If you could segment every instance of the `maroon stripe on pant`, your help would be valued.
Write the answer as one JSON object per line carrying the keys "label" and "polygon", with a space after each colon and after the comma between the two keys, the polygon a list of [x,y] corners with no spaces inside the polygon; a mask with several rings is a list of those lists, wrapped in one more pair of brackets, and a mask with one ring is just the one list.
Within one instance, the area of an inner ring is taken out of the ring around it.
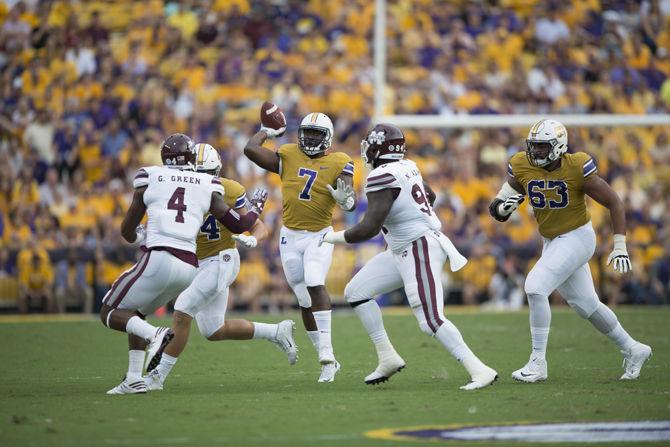
{"label": "maroon stripe on pant", "polygon": [[117,288],[125,279],[127,277],[137,270],[140,265],[144,259],[145,253],[144,253],[138,262],[132,267],[127,271],[123,273],[115,280],[110,289],[105,295],[103,299],[103,303],[107,304],[107,300],[114,294]]}
{"label": "maroon stripe on pant", "polygon": [[426,275],[429,285],[432,306],[434,314],[434,321],[436,322],[438,329],[443,323],[440,317],[440,310],[437,306],[437,300],[435,280],[432,271],[430,264],[429,254],[427,240],[424,236],[421,239],[422,245],[424,252]]}
{"label": "maroon stripe on pant", "polygon": [[412,250],[415,266],[415,274],[417,282],[419,298],[421,302],[425,318],[428,325],[433,332],[437,330],[432,323],[429,313],[428,304],[426,300],[425,294],[424,285],[421,272],[421,264],[419,259],[418,248],[418,244],[416,240],[412,244]]}
{"label": "maroon stripe on pant", "polygon": [[116,298],[111,306],[111,307],[116,308],[120,303],[126,295],[131,286],[139,279],[149,263],[149,259],[151,255],[150,250],[146,255],[146,259],[141,268],[136,272]]}

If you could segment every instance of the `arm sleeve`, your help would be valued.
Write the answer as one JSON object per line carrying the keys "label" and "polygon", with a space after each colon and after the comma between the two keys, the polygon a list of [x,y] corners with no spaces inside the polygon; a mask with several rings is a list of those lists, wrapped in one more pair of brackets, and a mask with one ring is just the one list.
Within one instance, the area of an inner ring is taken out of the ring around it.
{"label": "arm sleeve", "polygon": [[343,169],[342,168],[342,173],[345,174],[353,176],[354,174],[354,166],[353,161],[349,160],[345,165]]}
{"label": "arm sleeve", "polygon": [[373,172],[368,178],[365,188],[365,193],[373,192],[389,188],[401,188],[400,184],[396,178],[391,174],[387,172],[384,172],[377,174]]}
{"label": "arm sleeve", "polygon": [[149,182],[149,174],[145,168],[140,168],[137,172],[134,178],[133,183],[133,187],[136,189],[141,187],[148,186]]}
{"label": "arm sleeve", "polygon": [[583,172],[583,177],[586,178],[591,175],[597,172],[597,167],[594,161],[590,156],[585,163],[584,163],[582,168]]}

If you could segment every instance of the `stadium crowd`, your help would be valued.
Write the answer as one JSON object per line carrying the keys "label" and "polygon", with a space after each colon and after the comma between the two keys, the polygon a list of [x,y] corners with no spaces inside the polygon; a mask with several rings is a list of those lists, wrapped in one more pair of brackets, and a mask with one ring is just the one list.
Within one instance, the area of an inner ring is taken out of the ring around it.
{"label": "stadium crowd", "polygon": [[[246,141],[257,129],[260,104],[269,98],[287,113],[289,132],[278,143],[295,139],[298,120],[311,110],[328,113],[336,125],[335,147],[356,159],[355,184],[361,193],[364,175],[357,149],[372,116],[372,31],[375,3],[366,0],[254,1],[250,0],[170,1],[4,1],[0,3],[0,302],[27,311],[30,300],[45,299],[45,310],[56,312],[71,307],[91,312],[118,274],[132,265],[138,249],[121,241],[119,226],[132,193],[130,180],[139,166],[160,164],[158,146],[167,133],[184,132],[221,150],[225,175],[251,188],[259,184],[278,186],[278,179],[255,168],[240,152]],[[389,0],[387,31],[388,63],[387,112],[422,114],[543,113],[667,113],[670,106],[670,1],[554,1],[440,2],[439,7],[426,0]],[[447,233],[471,261],[463,271],[446,277],[450,302],[482,303],[502,309],[523,306],[523,276],[539,253],[540,240],[527,205],[504,226],[489,217],[487,207],[502,181],[508,156],[524,147],[525,129],[407,130],[408,151],[438,194],[437,208]],[[602,268],[611,242],[608,217],[601,206],[590,206],[600,242],[591,266],[603,300],[611,303],[668,303],[670,295],[670,133],[668,128],[601,128],[569,128],[571,148],[588,152],[596,159],[600,172],[625,200],[628,213],[628,239],[634,265],[633,273],[619,277]],[[281,218],[279,188],[275,188],[263,218],[271,230],[270,239],[257,249],[244,251],[242,269],[234,288],[234,303],[252,310],[275,309],[295,304],[281,272],[276,240]],[[380,249],[381,240],[353,248],[337,248],[328,286],[336,297],[358,266]],[[363,199],[356,214],[338,216],[336,228],[358,220],[365,207]]]}

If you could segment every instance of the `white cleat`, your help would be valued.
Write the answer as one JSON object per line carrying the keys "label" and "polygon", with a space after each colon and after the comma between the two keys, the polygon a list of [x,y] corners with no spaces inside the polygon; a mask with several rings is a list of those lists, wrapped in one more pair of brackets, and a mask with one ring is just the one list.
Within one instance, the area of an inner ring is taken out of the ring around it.
{"label": "white cleat", "polygon": [[463,390],[470,391],[480,389],[490,385],[497,380],[498,374],[495,370],[489,367],[485,367],[485,369],[479,371],[479,372],[472,376],[471,381],[464,385],[459,388]]}
{"label": "white cleat", "polygon": [[329,382],[334,382],[336,373],[340,370],[341,366],[335,359],[333,362],[326,363],[322,363],[320,376],[318,382],[322,383]]}
{"label": "white cleat", "polygon": [[652,356],[652,350],[650,346],[638,342],[631,347],[628,351],[621,351],[624,356],[623,364],[625,372],[620,378],[620,380],[634,380],[638,378],[644,363]]}
{"label": "white cleat", "polygon": [[285,320],[278,323],[277,333],[274,340],[270,341],[286,354],[290,365],[294,365],[296,363],[298,355],[298,349],[294,339],[295,323],[291,320]]}
{"label": "white cleat", "polygon": [[381,357],[378,365],[375,370],[364,379],[365,383],[369,385],[376,385],[388,381],[390,377],[404,369],[406,365],[404,360],[395,352],[391,355]]}
{"label": "white cleat", "polygon": [[163,386],[164,378],[159,374],[157,369],[153,369],[148,375],[143,377],[144,382],[146,386],[147,391],[158,391],[163,390]]}
{"label": "white cleat", "polygon": [[547,363],[545,359],[537,358],[531,358],[527,364],[520,369],[513,372],[512,376],[515,380],[528,383],[532,383],[541,381],[545,381],[548,377],[547,367]]}
{"label": "white cleat", "polygon": [[145,357],[145,371],[148,373],[157,367],[162,357],[163,352],[165,348],[173,338],[174,336],[172,329],[165,327],[158,327],[156,333],[156,334],[147,347],[147,353]]}
{"label": "white cleat", "polygon": [[111,395],[136,394],[143,394],[147,393],[147,387],[145,383],[141,378],[137,380],[130,381],[128,378],[124,378],[124,380],[120,384],[113,388],[107,391],[106,394]]}

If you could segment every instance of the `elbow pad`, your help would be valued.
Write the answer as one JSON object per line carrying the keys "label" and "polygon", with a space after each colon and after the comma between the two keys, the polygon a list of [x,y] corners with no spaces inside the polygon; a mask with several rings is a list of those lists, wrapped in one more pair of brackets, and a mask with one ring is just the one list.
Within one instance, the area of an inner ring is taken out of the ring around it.
{"label": "elbow pad", "polygon": [[230,231],[235,234],[240,234],[250,230],[258,218],[260,216],[253,210],[242,216],[231,208],[219,221]]}
{"label": "elbow pad", "polygon": [[496,197],[489,206],[489,212],[491,216],[495,219],[500,222],[506,222],[510,218],[511,214],[505,216],[500,214],[498,208],[500,204],[504,203],[504,201]]}

